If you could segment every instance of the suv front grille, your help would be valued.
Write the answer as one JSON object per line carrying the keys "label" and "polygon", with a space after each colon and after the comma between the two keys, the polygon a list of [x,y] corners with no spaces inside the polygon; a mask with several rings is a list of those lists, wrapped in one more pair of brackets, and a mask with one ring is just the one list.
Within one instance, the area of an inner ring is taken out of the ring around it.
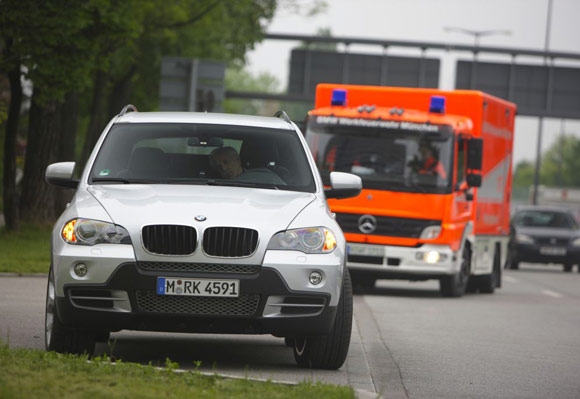
{"label": "suv front grille", "polygon": [[142,239],[144,247],[150,253],[165,255],[190,255],[195,251],[197,244],[197,232],[192,226],[172,225],[149,225],[142,228]]}
{"label": "suv front grille", "polygon": [[229,227],[212,227],[205,230],[203,238],[203,249],[205,253],[211,256],[228,257],[239,257],[250,256],[256,250],[258,241],[258,232],[252,229]]}
{"label": "suv front grille", "polygon": [[224,297],[175,296],[162,296],[158,295],[153,291],[137,291],[136,296],[139,309],[145,312],[162,313],[200,315],[223,316],[249,316],[254,315],[258,307],[260,296],[257,294],[243,294],[236,298]]}
{"label": "suv front grille", "polygon": [[259,265],[224,264],[194,263],[166,262],[137,262],[137,266],[141,271],[156,272],[196,272],[219,273],[234,273],[249,274],[258,273],[260,269]]}

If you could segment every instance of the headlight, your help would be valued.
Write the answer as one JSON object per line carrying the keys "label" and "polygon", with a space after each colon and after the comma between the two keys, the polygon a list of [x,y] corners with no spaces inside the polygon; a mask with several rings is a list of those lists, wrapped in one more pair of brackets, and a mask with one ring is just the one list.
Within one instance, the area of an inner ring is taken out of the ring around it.
{"label": "headlight", "polygon": [[295,229],[279,232],[274,235],[270,241],[267,249],[272,250],[295,250],[307,253],[328,253],[333,251],[337,245],[335,236],[329,229],[318,227],[313,228]]}
{"label": "headlight", "polygon": [[424,228],[420,236],[421,239],[432,239],[436,238],[440,235],[441,231],[441,226],[429,226],[425,228]]}
{"label": "headlight", "polygon": [[571,241],[571,245],[574,246],[580,246],[580,237],[579,237],[577,238],[576,238]]}
{"label": "headlight", "polygon": [[85,219],[73,219],[66,223],[61,230],[61,235],[66,243],[80,245],[87,245],[91,246],[97,244],[103,243],[120,244],[131,244],[130,237],[126,229],[120,226],[110,223],[95,220]]}
{"label": "headlight", "polygon": [[531,236],[523,234],[516,234],[515,236],[515,240],[520,243],[531,244],[535,243],[534,242],[534,240]]}

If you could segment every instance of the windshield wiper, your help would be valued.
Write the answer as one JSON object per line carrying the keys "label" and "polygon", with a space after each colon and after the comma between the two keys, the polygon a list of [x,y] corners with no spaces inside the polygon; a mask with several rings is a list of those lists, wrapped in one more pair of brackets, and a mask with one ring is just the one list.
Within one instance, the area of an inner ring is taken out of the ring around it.
{"label": "windshield wiper", "polygon": [[207,182],[208,185],[223,186],[238,187],[261,188],[280,190],[277,185],[269,183],[249,182],[238,181],[234,180],[208,179]]}
{"label": "windshield wiper", "polygon": [[157,180],[145,179],[131,179],[116,177],[98,177],[91,179],[91,183],[111,183],[134,184],[142,184],[163,183]]}

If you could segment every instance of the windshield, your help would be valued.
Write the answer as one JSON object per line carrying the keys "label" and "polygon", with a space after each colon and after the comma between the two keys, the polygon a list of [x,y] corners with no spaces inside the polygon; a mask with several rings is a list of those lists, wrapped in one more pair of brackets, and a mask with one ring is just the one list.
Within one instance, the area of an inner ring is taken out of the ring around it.
{"label": "windshield", "polygon": [[303,145],[294,131],[257,127],[205,124],[167,123],[134,123],[113,125],[98,153],[88,178],[91,184],[204,184],[253,187],[310,192],[315,192],[315,181]]}
{"label": "windshield", "polygon": [[578,226],[573,216],[568,213],[550,210],[523,210],[516,213],[513,222],[516,226],[529,227],[554,228],[577,230]]}
{"label": "windshield", "polygon": [[307,122],[306,137],[324,181],[327,185],[329,173],[333,170],[354,173],[362,178],[364,188],[384,190],[412,192],[447,193],[451,191],[451,175],[453,135],[451,127],[447,125],[435,125],[404,122],[342,118],[322,116],[311,116]]}

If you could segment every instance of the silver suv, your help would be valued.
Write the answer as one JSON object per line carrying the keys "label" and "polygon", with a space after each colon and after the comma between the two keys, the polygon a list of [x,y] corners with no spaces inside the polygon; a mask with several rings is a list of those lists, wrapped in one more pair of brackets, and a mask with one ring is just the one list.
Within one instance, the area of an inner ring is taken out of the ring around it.
{"label": "silver suv", "polygon": [[48,183],[76,190],[71,201],[54,226],[51,239],[51,265],[48,279],[45,326],[47,350],[91,355],[98,340],[107,340],[111,332],[126,330],[214,333],[269,334],[284,338],[293,349],[296,362],[303,367],[336,369],[342,366],[348,353],[353,312],[351,282],[345,263],[345,239],[326,203],[326,198],[343,198],[358,195],[362,181],[355,175],[331,172],[331,187],[324,187],[312,156],[298,127],[282,111],[273,117],[183,112],[139,112],[129,105],[106,126],[83,170],[76,174],[74,161],[49,164],[45,176]]}

